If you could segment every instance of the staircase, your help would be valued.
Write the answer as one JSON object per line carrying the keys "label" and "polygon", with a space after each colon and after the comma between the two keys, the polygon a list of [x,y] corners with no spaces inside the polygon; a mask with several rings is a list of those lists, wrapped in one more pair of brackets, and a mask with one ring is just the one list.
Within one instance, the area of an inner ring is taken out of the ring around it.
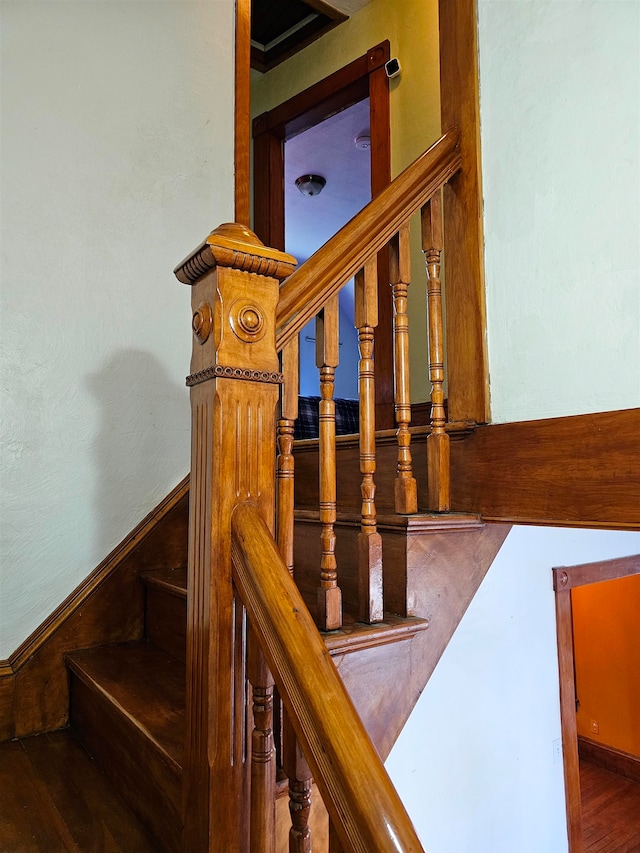
{"label": "staircase", "polygon": [[[324,633],[325,642],[380,755],[386,757],[507,532],[503,525],[485,525],[475,516],[396,515],[390,512],[379,518],[385,556],[385,582],[389,607],[383,621],[369,626],[358,622],[356,589],[358,520],[346,498],[336,524],[345,612],[342,630]],[[179,568],[140,572],[140,581],[144,587],[144,636],[141,640],[71,652],[65,655],[70,679],[70,723],[72,730],[149,831],[159,852],[181,850],[182,820],[182,778],[185,730],[185,673],[187,593],[187,569]],[[296,512],[296,580],[310,610],[315,611],[320,522],[309,509]],[[320,803],[310,821],[315,851],[326,850],[326,814]],[[279,785],[279,837],[287,839],[286,780]],[[349,473],[358,452],[345,441],[340,452],[339,470]],[[317,442],[306,442],[298,451],[302,469],[317,452]],[[416,449],[424,451],[425,436],[416,436]]]}

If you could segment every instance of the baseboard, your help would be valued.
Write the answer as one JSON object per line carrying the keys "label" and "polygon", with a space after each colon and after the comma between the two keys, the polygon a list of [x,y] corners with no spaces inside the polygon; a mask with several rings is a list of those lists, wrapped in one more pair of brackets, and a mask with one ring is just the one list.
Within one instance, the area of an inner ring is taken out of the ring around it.
{"label": "baseboard", "polygon": [[79,648],[140,638],[142,630],[142,588],[137,576],[144,570],[186,565],[187,507],[190,477],[186,476],[127,536],[18,648],[8,660],[0,661],[0,740],[53,730],[66,724],[68,709],[68,688],[64,664],[64,653]]}
{"label": "baseboard", "polygon": [[578,749],[580,759],[640,783],[640,757],[594,741],[586,737],[578,736]]}

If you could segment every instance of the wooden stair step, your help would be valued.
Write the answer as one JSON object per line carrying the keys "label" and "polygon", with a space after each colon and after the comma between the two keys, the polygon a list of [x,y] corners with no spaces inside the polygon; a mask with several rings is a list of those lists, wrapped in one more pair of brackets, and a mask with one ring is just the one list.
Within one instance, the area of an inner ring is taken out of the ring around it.
{"label": "wooden stair step", "polygon": [[145,586],[145,635],[148,640],[171,656],[185,664],[186,658],[186,618],[187,596],[187,568],[176,568],[145,572],[142,576]]}
{"label": "wooden stair step", "polygon": [[67,729],[0,744],[0,851],[53,851],[63,850],[86,851],[109,851],[115,853],[153,853],[157,848],[153,841],[96,764]]}
{"label": "wooden stair step", "polygon": [[331,655],[341,655],[373,648],[392,643],[396,643],[412,638],[429,627],[429,620],[413,617],[402,618],[391,614],[385,614],[384,621],[373,624],[367,624],[357,621],[349,614],[345,614],[343,620],[343,626],[340,630],[322,633],[324,641]]}
{"label": "wooden stair step", "polygon": [[181,783],[185,725],[185,666],[150,643],[144,641],[74,652],[66,657],[71,676],[70,722],[83,744],[153,835],[161,851],[179,850],[181,832]]}

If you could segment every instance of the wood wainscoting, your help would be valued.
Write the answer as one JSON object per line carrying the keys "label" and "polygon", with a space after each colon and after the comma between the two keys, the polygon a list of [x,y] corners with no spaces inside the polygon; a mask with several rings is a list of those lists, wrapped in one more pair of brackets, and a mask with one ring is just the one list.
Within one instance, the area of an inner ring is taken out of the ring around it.
{"label": "wood wainscoting", "polygon": [[112,644],[142,637],[143,591],[139,573],[150,569],[169,568],[186,565],[189,479],[188,475],[172,491],[116,548],[7,660],[0,662],[0,741],[53,730],[66,726],[68,714],[68,679],[64,661],[65,653],[88,646]]}
{"label": "wood wainscoting", "polygon": [[451,444],[452,511],[478,512],[486,520],[550,525],[631,529],[640,529],[640,408],[540,420],[480,426],[463,441]]}

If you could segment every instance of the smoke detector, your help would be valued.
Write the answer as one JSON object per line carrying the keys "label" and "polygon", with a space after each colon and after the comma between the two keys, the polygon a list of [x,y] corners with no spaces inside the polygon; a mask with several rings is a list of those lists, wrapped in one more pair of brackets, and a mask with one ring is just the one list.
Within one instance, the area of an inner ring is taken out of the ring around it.
{"label": "smoke detector", "polygon": [[361,150],[369,150],[371,145],[370,134],[361,134],[356,137],[354,141],[356,149]]}

